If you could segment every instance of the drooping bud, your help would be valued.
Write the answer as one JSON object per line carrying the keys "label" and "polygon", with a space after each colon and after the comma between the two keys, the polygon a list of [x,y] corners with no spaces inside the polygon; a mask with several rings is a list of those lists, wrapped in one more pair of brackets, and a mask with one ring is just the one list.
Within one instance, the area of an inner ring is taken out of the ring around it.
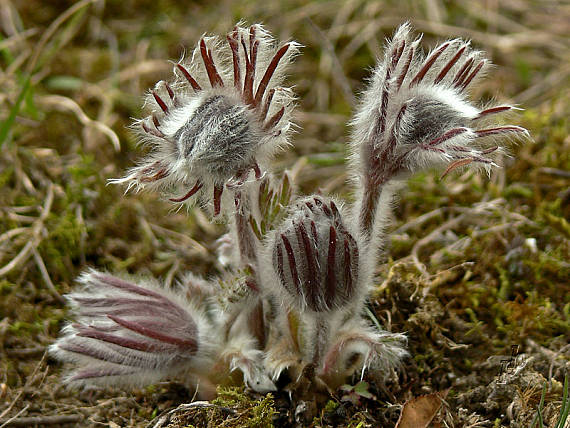
{"label": "drooping bud", "polygon": [[298,202],[293,213],[276,233],[272,245],[273,266],[282,287],[300,307],[306,307],[315,312],[323,312],[346,306],[356,294],[359,268],[359,251],[358,244],[343,222],[342,216],[336,205],[331,199],[313,195]]}
{"label": "drooping bud", "polygon": [[63,336],[50,347],[51,354],[62,361],[74,363],[77,367],[67,378],[68,383],[78,385],[88,384],[137,386],[157,381],[174,374],[207,366],[213,338],[203,330],[203,322],[197,312],[191,311],[191,304],[185,305],[184,298],[169,291],[150,284],[138,285],[111,275],[89,270],[80,277],[80,281],[85,287],[83,291],[74,293],[68,297],[75,311],[75,322],[65,327]]}

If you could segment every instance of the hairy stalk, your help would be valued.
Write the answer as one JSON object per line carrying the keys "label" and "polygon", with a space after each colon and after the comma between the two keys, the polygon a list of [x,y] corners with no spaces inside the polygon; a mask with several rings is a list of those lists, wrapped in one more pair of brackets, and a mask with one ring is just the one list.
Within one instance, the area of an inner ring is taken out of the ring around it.
{"label": "hairy stalk", "polygon": [[382,185],[375,185],[369,177],[365,177],[364,180],[364,184],[362,194],[358,204],[359,210],[358,218],[359,220],[359,230],[362,236],[369,242],[373,239],[374,229],[374,225],[376,222],[376,215],[379,202],[383,189]]}
{"label": "hairy stalk", "polygon": [[249,209],[249,204],[252,203],[248,193],[238,190],[235,195],[236,210],[235,217],[236,233],[242,266],[248,266],[253,267],[257,272],[257,266],[258,262],[257,257],[257,239],[253,231],[249,222],[249,217],[246,213]]}
{"label": "hairy stalk", "polygon": [[313,340],[310,341],[310,343],[314,343],[315,347],[314,352],[312,356],[312,364],[314,364],[315,368],[319,368],[322,360],[327,351],[329,339],[329,329],[330,327],[328,318],[325,316],[319,315],[316,317],[313,335]]}

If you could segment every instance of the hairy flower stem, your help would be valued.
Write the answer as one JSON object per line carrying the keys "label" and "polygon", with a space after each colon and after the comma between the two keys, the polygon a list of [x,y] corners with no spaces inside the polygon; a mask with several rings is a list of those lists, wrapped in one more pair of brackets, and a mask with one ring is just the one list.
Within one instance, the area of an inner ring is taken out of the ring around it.
{"label": "hairy flower stem", "polygon": [[313,335],[313,339],[311,342],[315,344],[315,349],[312,358],[312,363],[316,368],[320,368],[322,358],[323,358],[326,353],[329,339],[329,333],[330,325],[329,321],[325,317],[321,315],[317,315],[315,322],[314,330]]}
{"label": "hairy flower stem", "polygon": [[374,185],[371,179],[367,177],[365,180],[364,188],[362,194],[361,200],[359,204],[359,228],[361,235],[365,238],[368,243],[373,239],[374,226],[376,218],[378,204],[382,193],[382,185]]}
{"label": "hairy flower stem", "polygon": [[236,232],[242,267],[250,266],[257,270],[258,261],[256,248],[257,244],[257,239],[252,230],[247,213],[247,208],[250,202],[248,193],[240,191],[236,192],[235,196],[236,208],[235,218]]}

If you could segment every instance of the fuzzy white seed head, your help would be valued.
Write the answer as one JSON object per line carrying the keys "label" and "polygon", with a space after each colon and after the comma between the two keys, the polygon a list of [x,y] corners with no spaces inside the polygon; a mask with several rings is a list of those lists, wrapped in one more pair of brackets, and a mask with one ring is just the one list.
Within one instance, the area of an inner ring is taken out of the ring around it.
{"label": "fuzzy white seed head", "polygon": [[176,63],[174,69],[175,79],[171,84],[161,80],[148,95],[146,102],[151,114],[132,125],[141,141],[150,146],[150,153],[124,177],[113,182],[127,184],[129,188],[153,188],[165,191],[174,203],[186,202],[194,195],[206,202],[213,201],[214,216],[220,213],[222,192],[228,180],[243,184],[252,170],[256,178],[261,178],[260,165],[264,166],[275,152],[286,145],[294,99],[293,91],[282,86],[287,67],[298,52],[300,46],[294,42],[278,45],[260,24],[246,28],[239,25],[223,40],[217,37],[202,37],[189,60]]}
{"label": "fuzzy white seed head", "polygon": [[391,42],[387,43],[383,60],[378,63],[353,122],[353,165],[363,178],[369,180],[372,186],[379,186],[393,179],[407,178],[410,174],[431,168],[445,169],[444,175],[456,168],[472,164],[480,165],[487,170],[496,165],[493,156],[502,151],[496,140],[502,136],[527,135],[527,130],[517,126],[499,126],[483,127],[484,120],[504,111],[512,110],[513,106],[498,106],[482,110],[468,100],[468,88],[481,77],[489,66],[489,61],[482,57],[482,53],[472,50],[469,43],[458,39],[446,41],[425,56],[419,45],[422,37],[412,40],[410,24],[404,24],[396,32]]}

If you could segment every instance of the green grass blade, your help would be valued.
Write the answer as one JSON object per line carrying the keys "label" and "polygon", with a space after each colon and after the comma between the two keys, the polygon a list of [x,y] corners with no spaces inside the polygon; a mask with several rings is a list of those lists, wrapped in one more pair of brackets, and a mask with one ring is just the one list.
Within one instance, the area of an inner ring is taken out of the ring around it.
{"label": "green grass blade", "polygon": [[536,416],[535,416],[531,425],[531,428],[534,428],[538,421],[539,427],[542,428],[543,426],[542,412],[542,408],[544,404],[545,395],[546,391],[546,381],[545,383],[542,392],[541,397]]}
{"label": "green grass blade", "polygon": [[10,114],[8,116],[5,121],[2,122],[0,126],[0,149],[3,145],[3,144],[7,139],[10,131],[14,123],[15,119],[19,112],[22,103],[26,97],[26,95],[30,88],[31,79],[29,74],[25,79],[19,94],[14,104],[10,110]]}
{"label": "green grass blade", "polygon": [[568,400],[568,374],[566,374],[564,379],[563,398],[562,404],[560,412],[560,416],[558,421],[556,424],[555,428],[563,428],[568,417],[570,409],[570,403]]}

